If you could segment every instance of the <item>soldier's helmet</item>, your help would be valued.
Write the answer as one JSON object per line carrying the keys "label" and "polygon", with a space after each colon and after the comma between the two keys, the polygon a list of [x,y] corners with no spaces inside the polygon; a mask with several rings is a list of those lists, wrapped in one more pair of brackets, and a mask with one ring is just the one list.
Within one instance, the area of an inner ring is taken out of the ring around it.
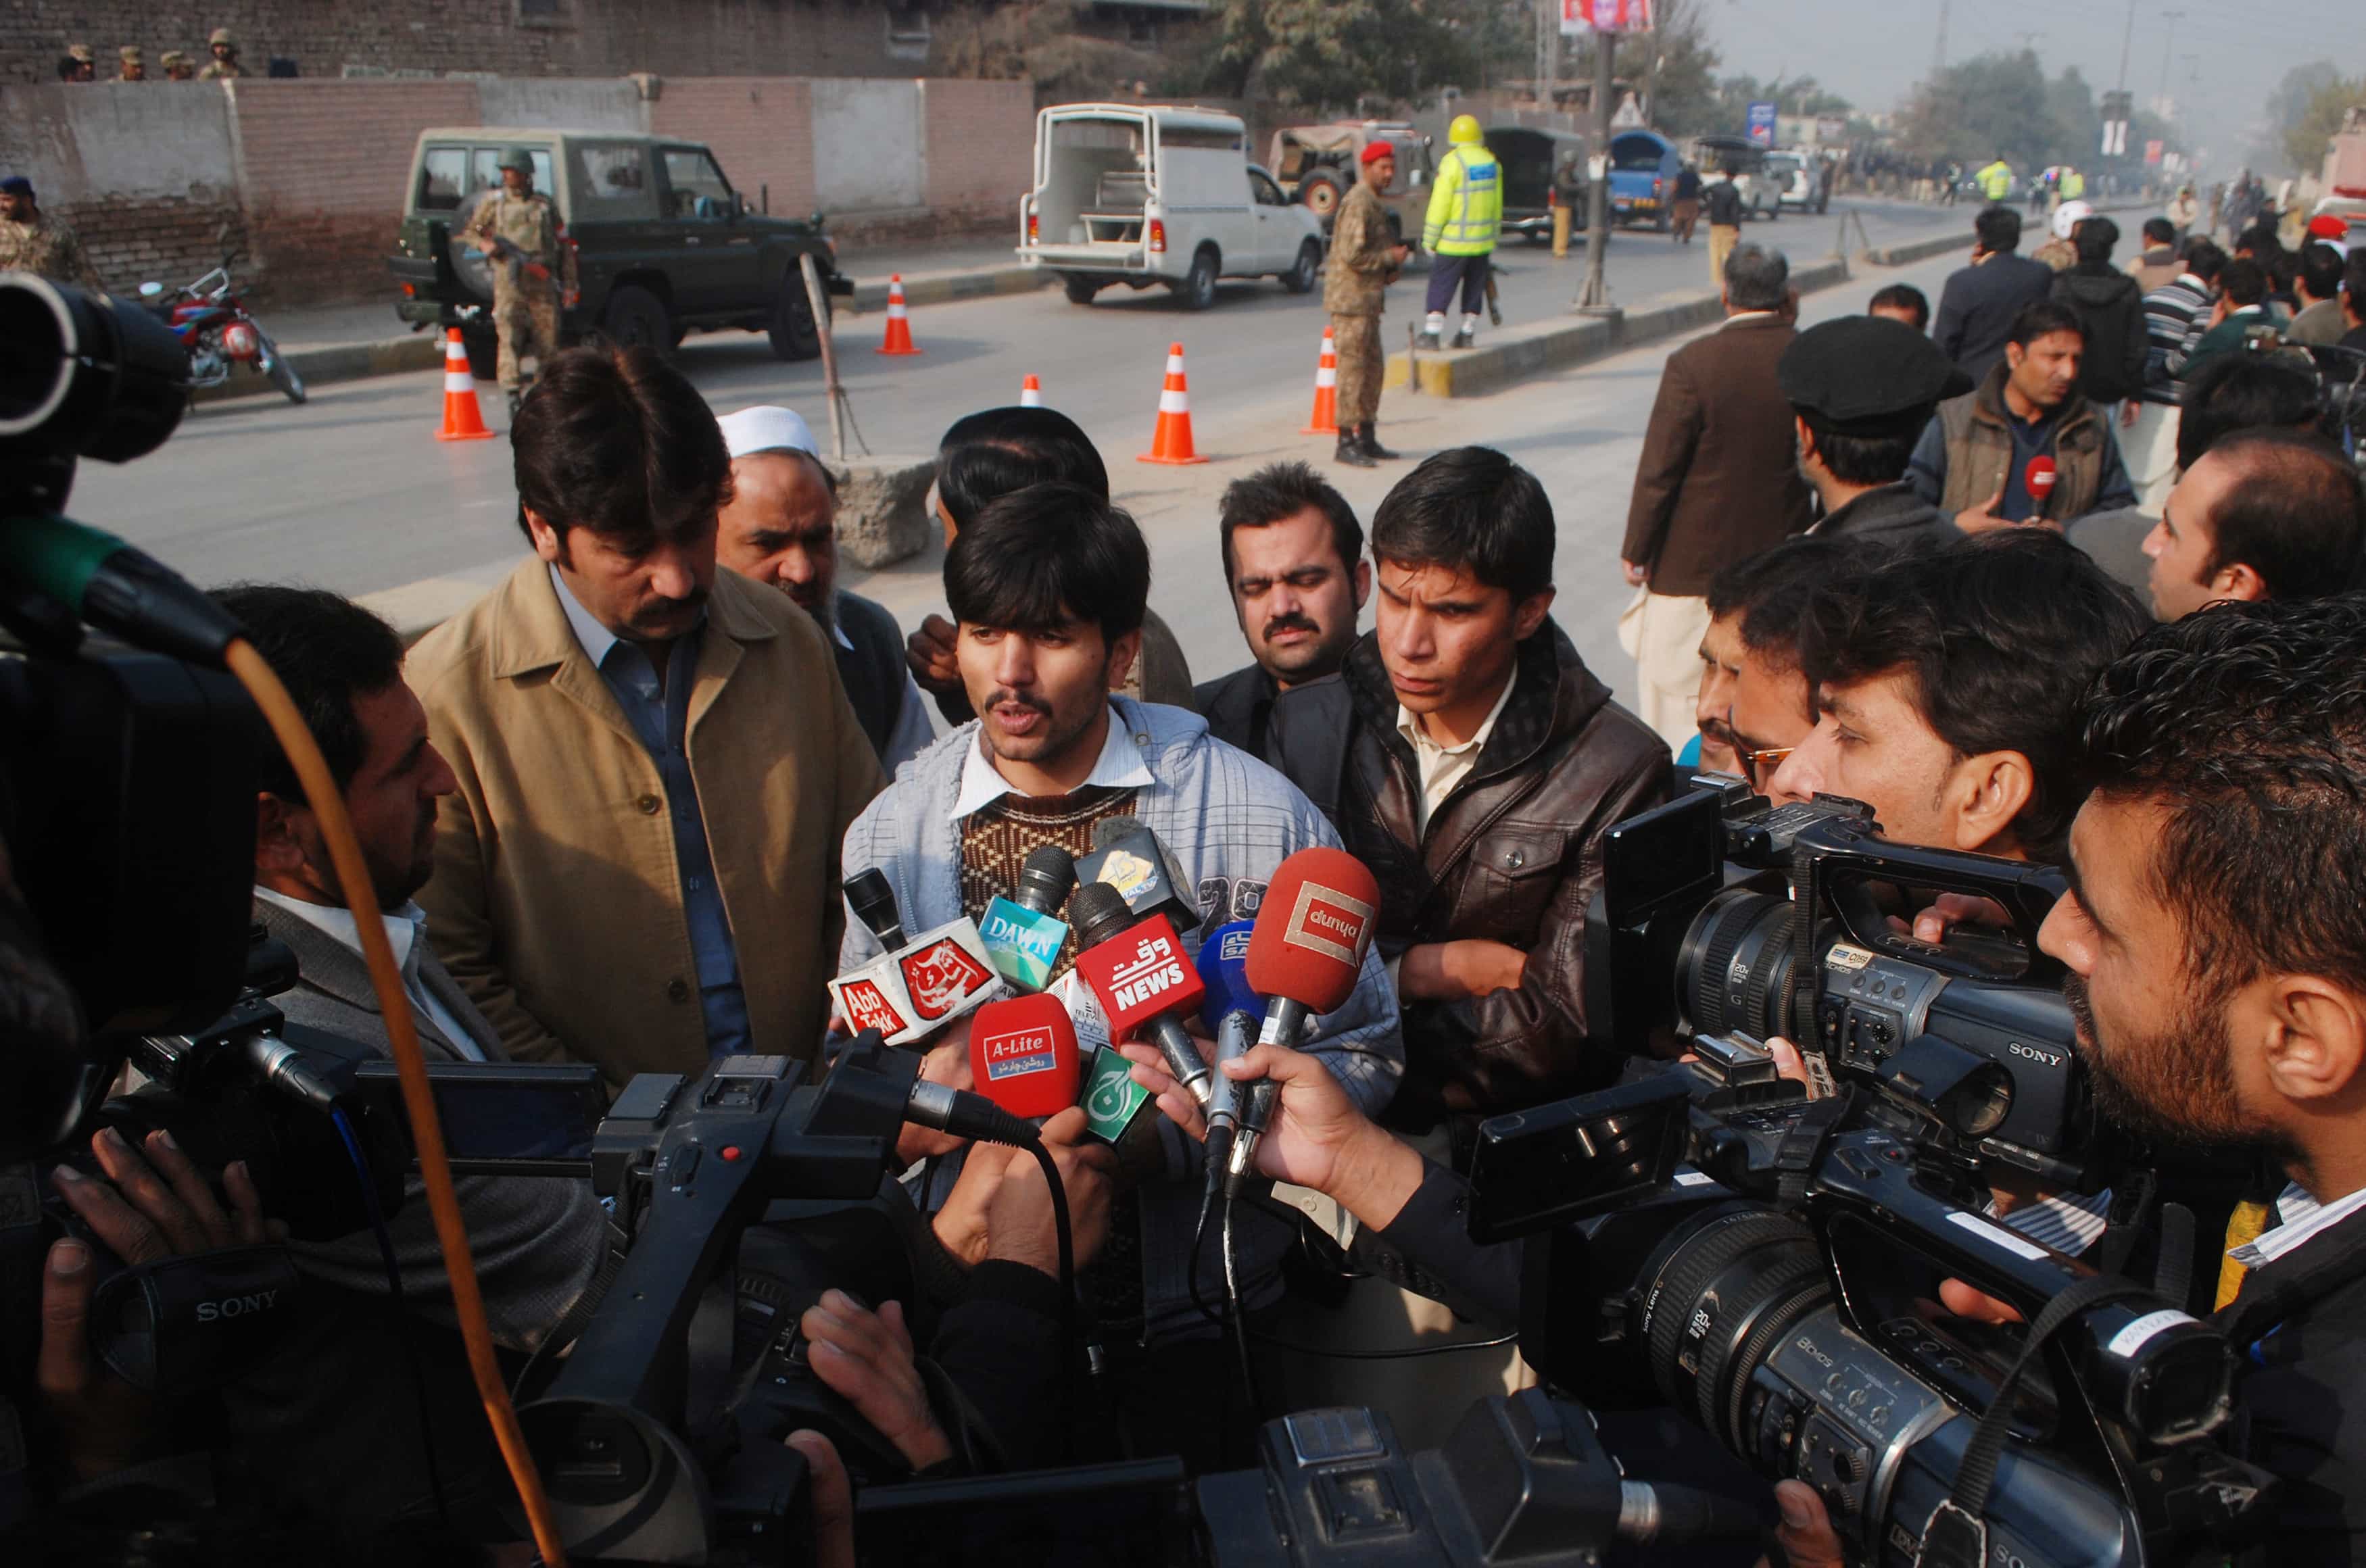
{"label": "soldier's helmet", "polygon": [[160,63],[168,70],[186,62],[186,54],[180,50],[171,50],[163,52],[160,57]]}
{"label": "soldier's helmet", "polygon": [[1481,128],[1475,117],[1466,114],[1455,116],[1448,128],[1449,144],[1463,145],[1479,143],[1482,140]]}
{"label": "soldier's helmet", "polygon": [[68,57],[81,63],[95,63],[94,52],[91,46],[85,43],[75,43],[70,45],[67,50]]}
{"label": "soldier's helmet", "polygon": [[127,64],[135,64],[143,63],[141,47],[137,45],[124,45],[118,50],[120,60]]}
{"label": "soldier's helmet", "polygon": [[208,48],[219,45],[228,45],[234,50],[237,46],[237,40],[231,29],[225,26],[213,30],[208,39]]}
{"label": "soldier's helmet", "polygon": [[534,169],[531,152],[525,146],[513,144],[504,149],[497,163],[497,168],[504,170],[515,170],[531,175]]}

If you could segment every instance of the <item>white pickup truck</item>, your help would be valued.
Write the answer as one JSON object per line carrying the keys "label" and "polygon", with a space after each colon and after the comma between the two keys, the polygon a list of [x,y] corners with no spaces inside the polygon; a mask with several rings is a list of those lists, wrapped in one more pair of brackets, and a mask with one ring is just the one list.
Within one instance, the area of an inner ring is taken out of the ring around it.
{"label": "white pickup truck", "polygon": [[1324,243],[1318,220],[1301,206],[1289,201],[1268,172],[1246,162],[1246,128],[1237,117],[1209,109],[1144,105],[1082,104],[1051,106],[1038,113],[1031,190],[1020,200],[1020,264],[1057,272],[1072,302],[1087,305],[1101,288],[1119,282],[1137,289],[1163,284],[1191,309],[1213,304],[1219,277],[1278,277],[1291,293],[1309,293],[1320,280]]}

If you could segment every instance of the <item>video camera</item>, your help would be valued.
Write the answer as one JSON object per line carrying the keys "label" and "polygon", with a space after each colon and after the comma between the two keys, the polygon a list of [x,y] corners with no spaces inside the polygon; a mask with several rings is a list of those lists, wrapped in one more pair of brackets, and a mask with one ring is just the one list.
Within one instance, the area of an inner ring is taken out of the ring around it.
{"label": "video camera", "polygon": [[[1525,1238],[1520,1348],[1548,1381],[1596,1406],[1673,1405],[1762,1474],[1814,1484],[1841,1533],[1874,1562],[2112,1563],[2237,1535],[2257,1524],[2269,1478],[2208,1441],[2228,1415],[2234,1359],[2223,1338],[2139,1282],[2099,1272],[1989,1216],[1990,1183],[2006,1170],[2090,1184],[2110,1175],[2075,1053],[2073,1023],[2034,946],[2035,930],[2062,885],[2056,872],[1977,856],[1887,845],[1860,803],[1824,799],[1774,810],[1715,778],[1684,799],[1613,830],[1606,851],[1605,938],[1624,965],[1612,1016],[1626,1043],[1686,1032],[1684,1060],[1639,1060],[1619,1086],[1484,1124],[1473,1162],[1473,1238]],[[1876,882],[1987,898],[2004,911],[2012,931],[1933,946],[1892,930]],[[2022,1336],[1947,1312],[1948,1282],[2005,1302],[2029,1327]],[[1821,1097],[1778,1075],[1762,1037],[1782,1029],[1823,1070]]]}

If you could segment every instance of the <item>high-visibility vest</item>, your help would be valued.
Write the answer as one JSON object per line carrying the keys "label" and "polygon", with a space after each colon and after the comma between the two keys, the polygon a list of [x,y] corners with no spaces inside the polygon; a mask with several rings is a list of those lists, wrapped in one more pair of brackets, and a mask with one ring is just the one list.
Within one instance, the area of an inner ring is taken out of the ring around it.
{"label": "high-visibility vest", "polygon": [[2083,174],[2073,170],[2064,173],[2060,179],[2061,194],[2066,200],[2082,197],[2086,182]]}
{"label": "high-visibility vest", "polygon": [[2010,166],[2000,160],[1980,170],[1975,178],[1984,197],[1992,201],[2001,200],[2010,193],[2012,176]]}
{"label": "high-visibility vest", "polygon": [[1438,255],[1475,255],[1491,253],[1496,245],[1502,216],[1502,164],[1483,144],[1455,145],[1442,160],[1425,215],[1423,247]]}

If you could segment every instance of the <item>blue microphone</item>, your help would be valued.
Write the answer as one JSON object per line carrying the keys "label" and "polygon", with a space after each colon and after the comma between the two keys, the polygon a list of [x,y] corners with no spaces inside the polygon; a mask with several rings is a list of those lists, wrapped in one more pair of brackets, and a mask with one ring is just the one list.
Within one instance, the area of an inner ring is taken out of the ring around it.
{"label": "blue microphone", "polygon": [[1239,1010],[1261,1017],[1267,1002],[1246,984],[1245,965],[1254,922],[1245,920],[1229,923],[1211,931],[1199,950],[1196,966],[1205,990],[1200,1014],[1210,1036],[1216,1036],[1226,1014]]}

